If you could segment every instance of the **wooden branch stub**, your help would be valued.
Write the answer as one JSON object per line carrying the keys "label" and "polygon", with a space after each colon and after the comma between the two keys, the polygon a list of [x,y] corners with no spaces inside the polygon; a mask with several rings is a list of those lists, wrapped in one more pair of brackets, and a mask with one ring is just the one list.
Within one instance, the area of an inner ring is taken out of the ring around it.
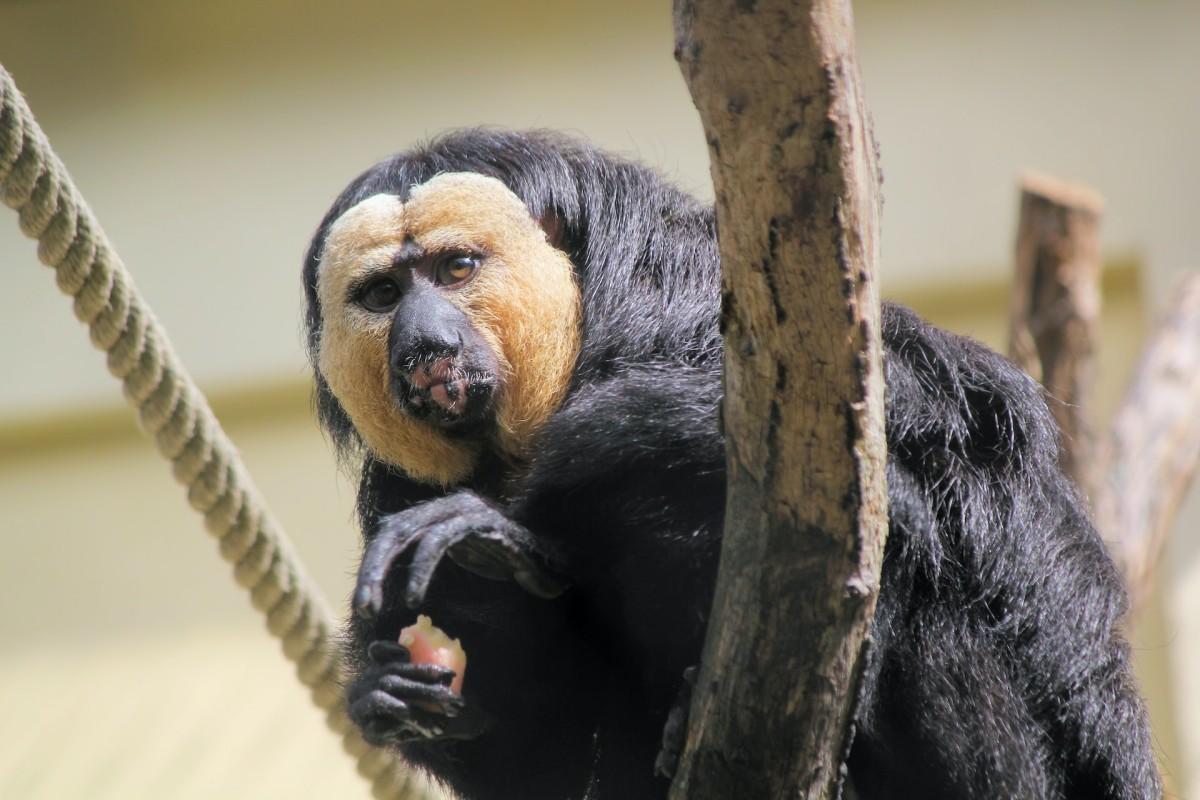
{"label": "wooden branch stub", "polygon": [[676,55],[704,124],[715,186],[723,281],[725,348],[725,421],[729,491],[721,564],[700,675],[693,697],[688,743],[671,791],[672,798],[825,798],[836,793],[851,726],[863,638],[874,610],[886,525],[885,452],[879,306],[874,274],[878,250],[878,168],[855,55],[851,10],[847,0],[676,0]]}
{"label": "wooden branch stub", "polygon": [[1099,225],[1104,200],[1089,188],[1030,173],[1023,176],[1016,248],[1016,270],[1012,299],[1009,356],[1042,383],[1052,399],[1051,408],[1062,432],[1061,466],[1089,494],[1093,488],[1094,434],[1088,418],[1087,400],[1093,382],[1095,345],[1100,304],[1100,271]]}
{"label": "wooden branch stub", "polygon": [[1146,597],[1156,563],[1200,459],[1200,272],[1184,279],[1173,292],[1170,306],[1158,323],[1143,352],[1130,385],[1116,414],[1100,460],[1104,479],[1095,501],[1096,520],[1126,581],[1134,610]]}

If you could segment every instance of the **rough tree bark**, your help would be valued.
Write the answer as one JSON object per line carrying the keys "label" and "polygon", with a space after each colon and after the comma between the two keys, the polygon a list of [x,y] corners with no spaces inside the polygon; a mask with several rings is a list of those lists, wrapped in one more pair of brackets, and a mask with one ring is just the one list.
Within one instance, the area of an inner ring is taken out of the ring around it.
{"label": "rough tree bark", "polygon": [[1096,520],[1124,577],[1131,596],[1131,607],[1136,610],[1148,594],[1154,568],[1200,460],[1200,274],[1190,275],[1177,286],[1167,311],[1160,319],[1144,350],[1128,390],[1118,410],[1100,456],[1102,480],[1094,501]]}
{"label": "rough tree bark", "polygon": [[723,553],[701,671],[693,697],[688,743],[672,790],[672,798],[813,798],[834,796],[850,735],[864,637],[874,609],[886,526],[885,452],[879,309],[874,271],[878,252],[878,170],[855,57],[851,9],[848,0],[676,0],[676,55],[703,122],[710,151],[723,269],[723,318],[726,351],[724,416],[729,482]]}
{"label": "rough tree bark", "polygon": [[1096,523],[1124,577],[1135,614],[1149,593],[1154,569],[1200,459],[1200,275],[1182,281],[1143,352],[1133,378],[1107,436],[1097,437],[1088,406],[1098,339],[1101,263],[1098,228],[1104,200],[1091,189],[1048,177],[1029,174],[1022,179],[1011,317],[1009,356],[1042,383],[1053,400],[1051,407],[1063,433],[1061,464],[1091,500]]}
{"label": "rough tree bark", "polygon": [[1051,407],[1064,441],[1059,460],[1065,472],[1090,496],[1095,484],[1094,464],[1095,434],[1089,423],[1088,398],[1093,384],[1095,346],[1100,308],[1100,268],[1099,223],[1104,204],[1101,196],[1089,188],[1030,173],[1022,179],[1020,209],[1016,247],[1016,270],[1012,299],[1009,353],[1012,359],[1043,384],[1052,399]]}

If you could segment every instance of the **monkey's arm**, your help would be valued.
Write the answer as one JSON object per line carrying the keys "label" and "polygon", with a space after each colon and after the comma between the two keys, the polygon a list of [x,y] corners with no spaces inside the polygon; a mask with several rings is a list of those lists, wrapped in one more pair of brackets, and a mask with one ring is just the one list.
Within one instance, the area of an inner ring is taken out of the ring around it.
{"label": "monkey's arm", "polygon": [[[383,516],[372,528],[354,604],[367,616],[387,616],[416,603],[440,625],[451,620],[465,595],[487,595],[493,609],[503,594],[505,625],[523,621],[519,631],[448,626],[462,636],[475,669],[467,678],[468,708],[490,713],[494,727],[473,742],[455,742],[449,704],[441,722],[424,741],[407,738],[416,728],[391,712],[391,699],[351,707],[372,714],[354,718],[367,731],[374,727],[430,754],[434,746],[448,747],[448,764],[487,740],[491,750],[551,732],[562,759],[580,760],[599,723],[624,750],[644,751],[645,781],[653,781],[650,767],[681,676],[700,646],[718,540],[724,461],[716,420],[716,378],[693,367],[665,365],[628,371],[584,387],[553,417],[534,449],[534,461],[515,500],[503,510],[465,491]],[[399,692],[385,692],[409,709],[429,692],[409,682],[396,681]],[[359,681],[371,696],[386,670],[370,658]],[[393,636],[395,625],[376,626],[359,615],[359,624],[372,626],[371,636]],[[565,589],[564,572],[577,587],[557,600],[540,599]],[[511,703],[516,697],[539,698],[540,709]],[[571,734],[563,734],[563,709],[571,709]],[[674,590],[666,596],[656,589],[670,575]],[[511,578],[505,582],[480,581],[479,576]],[[489,667],[480,659],[490,652],[496,654]]]}
{"label": "monkey's arm", "polygon": [[[548,599],[559,596],[569,584],[552,566],[556,560],[527,530],[471,492],[463,491],[443,497],[431,499],[381,518],[361,562],[353,603],[357,615],[367,621],[377,617],[385,610],[385,585],[394,564],[408,554],[403,600],[410,609],[422,608],[437,566],[446,555],[473,574],[495,580],[512,579],[532,595]],[[455,672],[437,665],[412,663],[408,649],[394,642],[378,639],[367,646],[367,663],[346,695],[350,713],[359,723],[368,739],[379,744],[421,740],[475,738],[487,728],[488,716],[477,703],[468,704],[449,688]]]}
{"label": "monkey's arm", "polygon": [[[452,558],[440,563],[418,609],[408,609],[409,564],[417,549],[398,551],[395,565],[381,587],[382,607],[368,618],[353,612],[347,631],[350,678],[346,691],[350,717],[372,743],[397,746],[409,762],[430,770],[464,797],[519,797],[537,800],[578,796],[579,776],[586,775],[593,758],[593,731],[602,702],[597,655],[576,623],[578,595],[570,591],[553,601],[537,597],[511,580],[487,580],[464,569]],[[449,635],[460,639],[469,659],[461,696],[449,692],[450,672],[436,666],[412,664],[409,651],[397,643],[402,628],[412,623],[418,613],[426,614]],[[366,518],[367,551],[397,511],[390,508],[391,515]],[[425,502],[446,508],[436,498]]]}
{"label": "monkey's arm", "polygon": [[[579,502],[581,512],[595,505],[594,519],[608,518],[623,499],[651,497],[657,488],[669,505],[695,489],[693,470],[711,475],[722,466],[723,452],[717,426],[718,378],[704,370],[672,364],[644,366],[588,386],[574,395],[550,421],[533,449],[536,454],[522,493],[509,509],[501,509],[467,490],[430,500],[382,518],[361,564],[353,603],[359,614],[369,617],[379,613],[383,603],[383,586],[393,566],[404,553],[412,552],[404,600],[411,609],[420,606],[441,560],[446,556],[475,575],[498,580],[513,580],[534,596],[550,599],[561,595],[571,583],[559,545],[578,553],[569,533],[580,526],[569,504]],[[608,535],[590,541],[585,550],[600,549],[606,558],[613,553]],[[662,474],[682,479],[678,486],[662,487]],[[625,512],[613,521],[637,520],[638,515]],[[621,541],[629,541],[616,524],[611,530]],[[632,482],[626,489],[613,484]]]}

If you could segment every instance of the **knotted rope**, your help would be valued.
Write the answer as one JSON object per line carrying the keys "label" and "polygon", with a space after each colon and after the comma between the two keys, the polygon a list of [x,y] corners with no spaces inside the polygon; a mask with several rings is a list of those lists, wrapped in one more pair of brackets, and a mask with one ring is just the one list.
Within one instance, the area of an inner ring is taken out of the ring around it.
{"label": "knotted rope", "polygon": [[165,334],[43,133],[7,71],[0,65],[0,198],[18,212],[21,232],[38,241],[38,259],[55,270],[58,288],[74,299],[74,314],[89,327],[92,344],[107,353],[108,370],[123,383],[125,397],[136,409],[141,427],[154,438],[158,451],[171,462],[174,476],[187,490],[188,503],[204,516],[206,529],[218,540],[220,555],[232,564],[235,581],[249,592],[253,606],[265,615],[268,631],[282,641],[283,650],[317,706],[326,712],[327,725],[342,736],[343,747],[357,759],[358,771],[371,782],[373,795],[380,800],[416,800],[427,796],[425,783],[390,753],[369,746],[346,716],[339,683],[339,660],[333,639],[335,627],[328,606],[302,569],[292,547],[260,497],[237,452],[173,350]]}

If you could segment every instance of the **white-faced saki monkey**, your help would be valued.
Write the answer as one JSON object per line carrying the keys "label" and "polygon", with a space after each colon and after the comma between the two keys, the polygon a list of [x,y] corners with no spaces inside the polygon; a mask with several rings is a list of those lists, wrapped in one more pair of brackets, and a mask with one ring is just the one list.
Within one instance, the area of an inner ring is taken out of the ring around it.
{"label": "white-faced saki monkey", "polygon": [[[645,168],[559,134],[465,130],[389,158],[361,174],[337,198],[313,238],[302,272],[320,418],[342,453],[362,465],[358,503],[365,543],[348,633],[348,712],[369,741],[393,746],[466,798],[628,800],[665,797],[683,726],[665,723],[701,650],[722,534],[726,464],[718,410],[721,397],[720,282],[714,211]],[[1161,794],[1146,721],[1119,626],[1127,602],[1117,574],[1074,489],[1057,467],[1057,431],[1036,383],[976,342],[935,329],[901,306],[884,307],[890,528],[873,640],[848,761],[849,789],[858,798],[1146,798]],[[460,694],[450,683],[458,670],[397,640],[420,613],[462,644],[469,660]]]}

